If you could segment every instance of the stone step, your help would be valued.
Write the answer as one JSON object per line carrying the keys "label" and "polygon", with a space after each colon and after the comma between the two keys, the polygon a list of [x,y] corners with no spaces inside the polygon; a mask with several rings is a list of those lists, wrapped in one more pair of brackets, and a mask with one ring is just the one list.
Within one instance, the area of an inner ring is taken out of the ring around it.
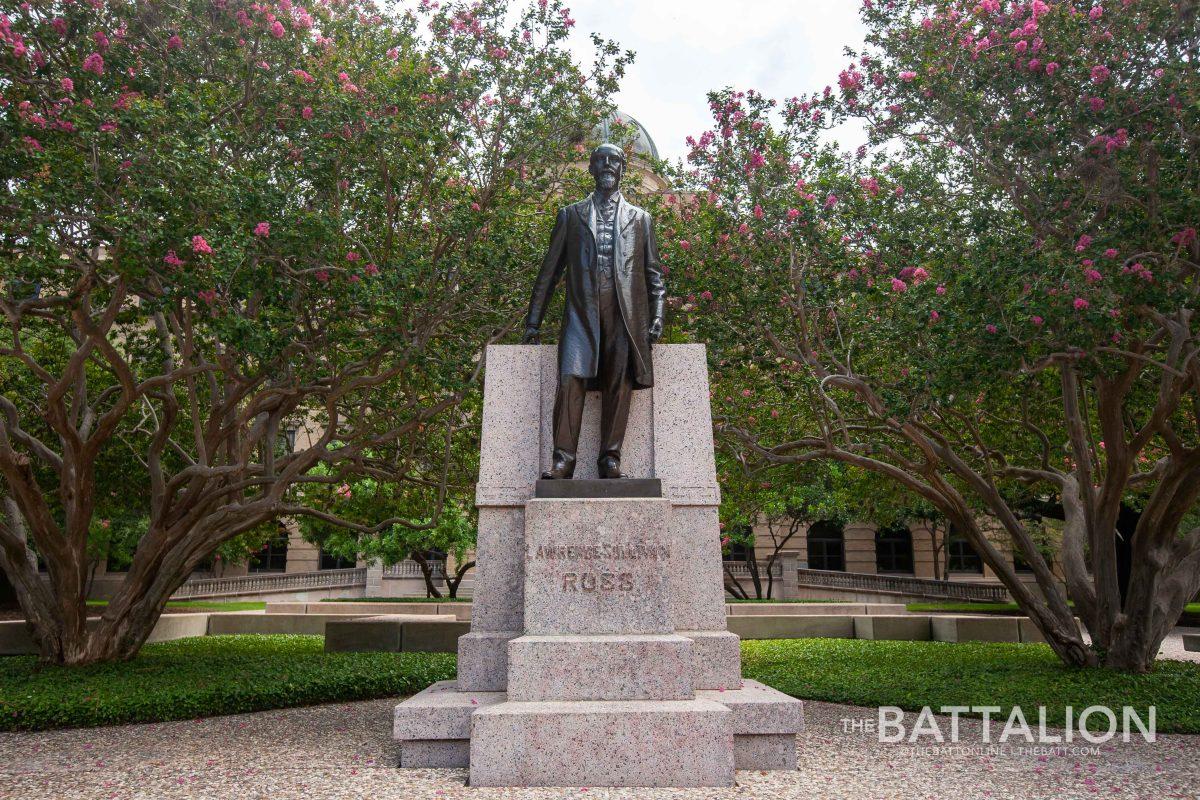
{"label": "stone step", "polygon": [[795,770],[797,765],[797,734],[804,729],[803,702],[753,680],[744,680],[741,689],[729,691],[696,691],[697,699],[705,699],[720,703],[728,708],[732,713],[736,768],[744,770]]}
{"label": "stone step", "polygon": [[662,701],[505,702],[478,710],[471,717],[470,785],[474,787],[534,786],[555,787],[728,787],[734,784],[734,750],[731,711],[721,704],[706,700]]}
{"label": "stone step", "polygon": [[509,642],[508,693],[509,700],[521,702],[587,700],[693,700],[693,674],[694,650],[692,640],[683,636],[668,634],[651,635],[628,634],[624,635],[526,635]]}

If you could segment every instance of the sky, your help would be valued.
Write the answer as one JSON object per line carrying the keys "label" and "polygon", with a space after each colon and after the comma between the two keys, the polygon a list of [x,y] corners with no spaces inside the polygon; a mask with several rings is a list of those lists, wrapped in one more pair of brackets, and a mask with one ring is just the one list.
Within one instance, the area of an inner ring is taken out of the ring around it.
{"label": "sky", "polygon": [[[843,47],[861,48],[863,33],[858,17],[860,3],[855,0],[575,0],[568,4],[577,23],[570,44],[582,61],[589,64],[592,51],[590,35],[593,31],[637,53],[636,61],[627,71],[616,101],[619,109],[637,119],[650,132],[662,157],[673,160],[686,155],[685,137],[697,136],[712,125],[706,98],[708,91],[729,86],[742,90],[751,88],[778,99],[806,94],[836,83],[838,73],[848,64]],[[859,129],[836,131],[835,138],[850,149],[865,140]]]}

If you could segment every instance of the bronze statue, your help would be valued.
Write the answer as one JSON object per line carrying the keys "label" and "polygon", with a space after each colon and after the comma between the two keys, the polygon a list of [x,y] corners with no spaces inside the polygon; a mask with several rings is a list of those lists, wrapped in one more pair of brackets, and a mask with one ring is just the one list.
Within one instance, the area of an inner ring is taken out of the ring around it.
{"label": "bronze statue", "polygon": [[625,166],[624,151],[612,144],[603,144],[592,153],[588,170],[595,180],[595,192],[584,200],[559,210],[548,250],[533,289],[523,342],[537,344],[546,307],[560,277],[566,272],[566,301],[558,348],[559,379],[554,411],[552,467],[542,478],[565,479],[573,477],[586,390],[595,388],[603,392],[598,470],[600,478],[621,478],[620,461],[632,391],[653,386],[652,345],[662,336],[664,320],[665,289],[651,215],[622,198],[619,188]]}

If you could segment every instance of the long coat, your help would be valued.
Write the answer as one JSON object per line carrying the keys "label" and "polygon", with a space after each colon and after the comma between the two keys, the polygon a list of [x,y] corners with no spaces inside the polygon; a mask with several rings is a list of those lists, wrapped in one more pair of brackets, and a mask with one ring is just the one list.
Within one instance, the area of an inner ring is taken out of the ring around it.
{"label": "long coat", "polygon": [[[527,327],[539,328],[555,286],[566,271],[566,299],[559,343],[559,374],[588,378],[592,384],[598,373],[600,353],[600,327],[595,264],[597,255],[596,233],[597,221],[593,200],[589,198],[559,210],[548,250],[533,289],[527,321]],[[652,321],[663,317],[665,294],[663,275],[650,213],[620,198],[616,214],[613,261],[615,284],[621,313],[631,345],[635,390],[653,386],[653,369],[649,330]]]}

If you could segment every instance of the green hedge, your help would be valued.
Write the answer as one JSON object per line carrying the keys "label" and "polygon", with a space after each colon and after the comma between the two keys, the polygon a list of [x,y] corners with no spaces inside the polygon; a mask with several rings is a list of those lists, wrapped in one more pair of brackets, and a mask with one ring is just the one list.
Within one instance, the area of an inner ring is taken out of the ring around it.
{"label": "green hedge", "polygon": [[1151,674],[1133,675],[1102,669],[1076,669],[1063,666],[1047,646],[1038,644],[960,643],[826,639],[760,640],[742,642],[743,674],[796,697],[870,707],[895,706],[910,710],[948,706],[1001,705],[1004,719],[1016,704],[1036,722],[1038,706],[1047,706],[1047,725],[1062,726],[1067,704],[1078,712],[1091,705],[1105,705],[1118,711],[1123,705],[1133,706],[1144,720],[1149,706],[1157,706],[1157,723],[1159,732],[1200,733],[1200,663],[1160,660]]}
{"label": "green hedge", "polygon": [[34,656],[0,657],[0,730],[31,730],[185,719],[322,703],[412,694],[437,681],[455,677],[455,657],[448,653],[324,653],[322,636],[200,636],[146,646],[134,661],[77,668],[39,667]]}
{"label": "green hedge", "polygon": [[[313,704],[412,694],[437,681],[455,677],[455,657],[448,653],[324,653],[322,636],[225,636],[192,638],[150,645],[132,662],[79,668],[39,668],[34,657],[0,658],[0,730],[28,730],[174,720]],[[1036,706],[1046,706],[1048,723],[1060,726],[1066,704],[1078,711],[1090,705],[1133,706],[1144,716],[1147,705],[1156,705],[1160,732],[1200,733],[1200,663],[1161,661],[1150,675],[1127,675],[1100,669],[1079,670],[1063,667],[1045,645],[809,639],[742,642],[743,674],[799,698],[873,707],[884,705],[916,710],[924,706],[1001,705],[1005,718],[1013,705],[1020,705],[1036,719]]]}

